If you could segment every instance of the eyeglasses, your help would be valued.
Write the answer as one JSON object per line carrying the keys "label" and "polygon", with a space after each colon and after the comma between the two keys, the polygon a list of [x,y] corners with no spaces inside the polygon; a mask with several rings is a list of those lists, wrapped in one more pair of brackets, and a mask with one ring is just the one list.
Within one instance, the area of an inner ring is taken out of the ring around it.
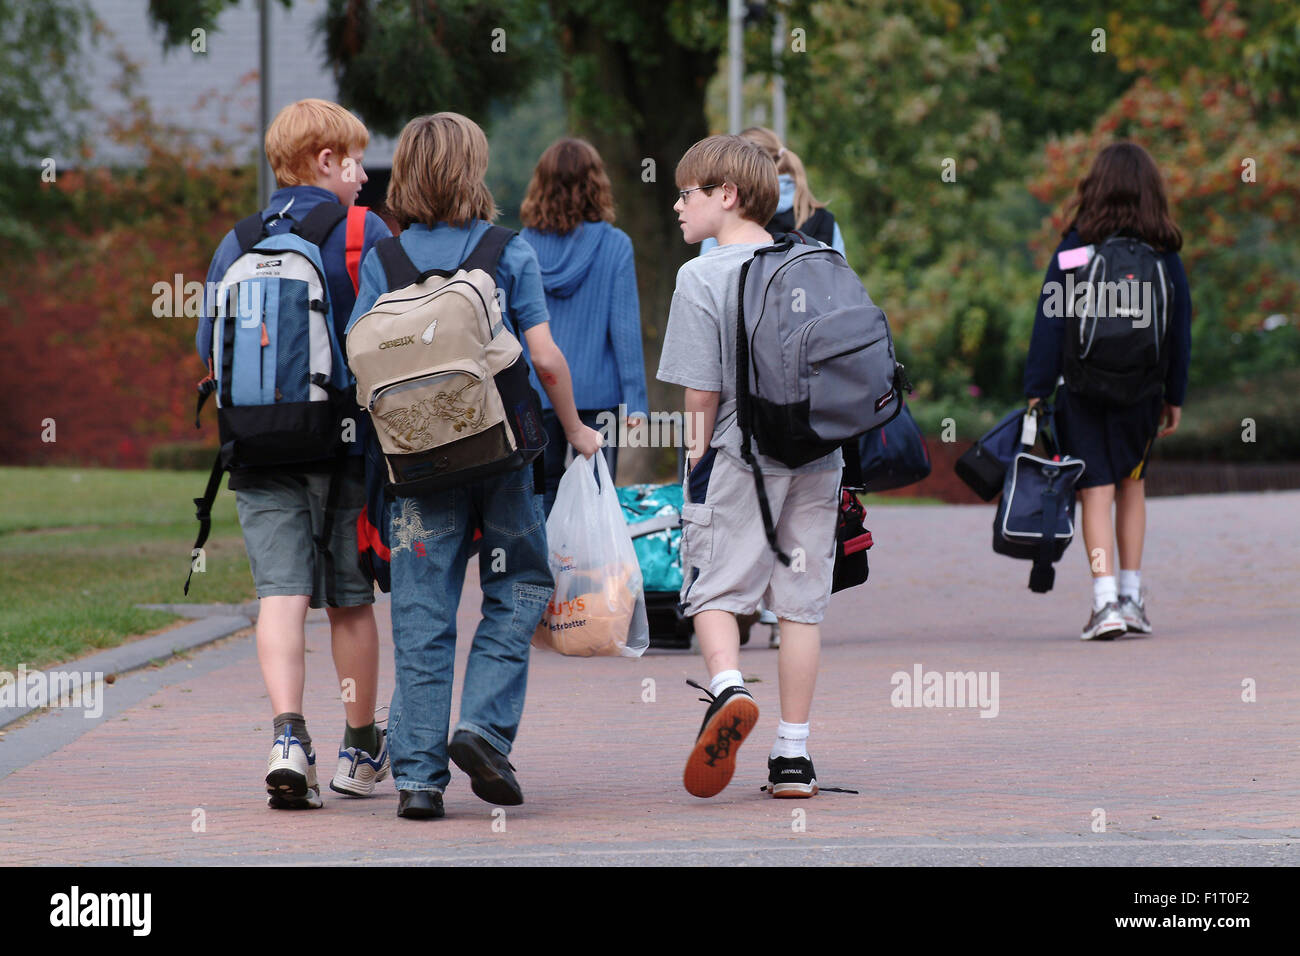
{"label": "eyeglasses", "polygon": [[685,202],[689,200],[689,194],[697,190],[706,190],[719,187],[719,186],[724,185],[720,183],[701,186],[691,187],[687,189],[680,190],[679,194],[681,201]]}

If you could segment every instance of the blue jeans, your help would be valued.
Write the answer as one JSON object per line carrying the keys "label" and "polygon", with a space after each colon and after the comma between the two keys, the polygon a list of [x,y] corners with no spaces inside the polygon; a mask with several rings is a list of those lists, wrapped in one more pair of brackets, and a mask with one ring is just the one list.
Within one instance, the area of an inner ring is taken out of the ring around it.
{"label": "blue jeans", "polygon": [[[545,469],[545,484],[544,507],[545,513],[548,517],[555,501],[559,483],[565,471],[565,460],[569,445],[562,426],[552,409],[543,411],[543,423],[549,439],[544,453]],[[617,445],[617,431],[602,448],[611,477],[616,481]],[[579,410],[580,421],[600,432],[601,426],[596,417],[607,411],[617,417],[618,408],[603,410]]]}
{"label": "blue jeans", "polygon": [[398,790],[444,790],[449,782],[448,745],[457,615],[474,528],[483,529],[479,558],[483,616],[474,635],[462,687],[460,717],[456,729],[476,732],[503,754],[509,754],[523,711],[531,639],[555,586],[549,570],[541,498],[533,491],[533,468],[525,468],[425,497],[397,499],[390,505],[392,608],[396,679],[388,723],[388,743],[394,780]]}

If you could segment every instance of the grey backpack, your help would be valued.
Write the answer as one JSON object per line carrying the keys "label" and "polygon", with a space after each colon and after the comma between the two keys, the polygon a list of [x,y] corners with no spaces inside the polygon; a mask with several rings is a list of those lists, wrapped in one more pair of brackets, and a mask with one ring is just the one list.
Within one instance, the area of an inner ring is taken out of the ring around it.
{"label": "grey backpack", "polygon": [[895,418],[903,407],[903,391],[913,390],[902,365],[897,362],[888,323],[842,255],[827,246],[806,241],[799,233],[788,233],[756,253],[741,269],[737,329],[737,416],[742,435],[741,455],[753,470],[767,540],[784,564],[790,559],[778,549],[762,474],[751,445],[756,442],[759,452],[791,468],[807,464]]}

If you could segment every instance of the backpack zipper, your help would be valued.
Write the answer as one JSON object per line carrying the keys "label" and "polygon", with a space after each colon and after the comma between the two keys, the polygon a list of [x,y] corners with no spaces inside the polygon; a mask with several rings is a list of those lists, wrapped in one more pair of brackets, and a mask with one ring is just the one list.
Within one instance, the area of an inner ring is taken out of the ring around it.
{"label": "backpack zipper", "polygon": [[[453,285],[461,284],[469,286],[474,292],[476,297],[482,306],[489,334],[489,340],[494,337],[491,333],[490,311],[480,290],[473,283],[466,279],[452,279],[437,289],[430,292],[415,296],[387,300],[384,304],[385,307],[393,303],[413,302],[434,298],[444,293]],[[373,309],[367,315],[374,311]]]}
{"label": "backpack zipper", "polygon": [[[809,363],[813,368],[817,368],[826,363],[836,359],[862,351],[884,340],[886,336],[881,336],[876,339],[864,344],[827,357],[816,362]],[[806,339],[815,326],[815,322],[810,324],[804,336],[804,346],[806,350]]]}
{"label": "backpack zipper", "polygon": [[485,378],[470,368],[456,367],[433,372],[422,373],[385,383],[372,390],[367,406],[368,411],[373,413],[376,405],[381,396],[389,392],[402,391],[416,386],[421,383],[445,376],[452,375],[466,375],[481,383]]}

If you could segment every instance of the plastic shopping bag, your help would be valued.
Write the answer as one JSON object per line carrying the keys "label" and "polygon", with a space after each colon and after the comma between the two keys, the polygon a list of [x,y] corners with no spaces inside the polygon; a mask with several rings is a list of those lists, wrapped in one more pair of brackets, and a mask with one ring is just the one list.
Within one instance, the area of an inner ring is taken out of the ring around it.
{"label": "plastic shopping bag", "polygon": [[577,454],[562,477],[547,525],[549,563],[556,588],[533,638],[532,645],[575,656],[613,656],[640,657],[650,643],[640,568],[619,500],[603,455],[596,453],[593,461]]}

